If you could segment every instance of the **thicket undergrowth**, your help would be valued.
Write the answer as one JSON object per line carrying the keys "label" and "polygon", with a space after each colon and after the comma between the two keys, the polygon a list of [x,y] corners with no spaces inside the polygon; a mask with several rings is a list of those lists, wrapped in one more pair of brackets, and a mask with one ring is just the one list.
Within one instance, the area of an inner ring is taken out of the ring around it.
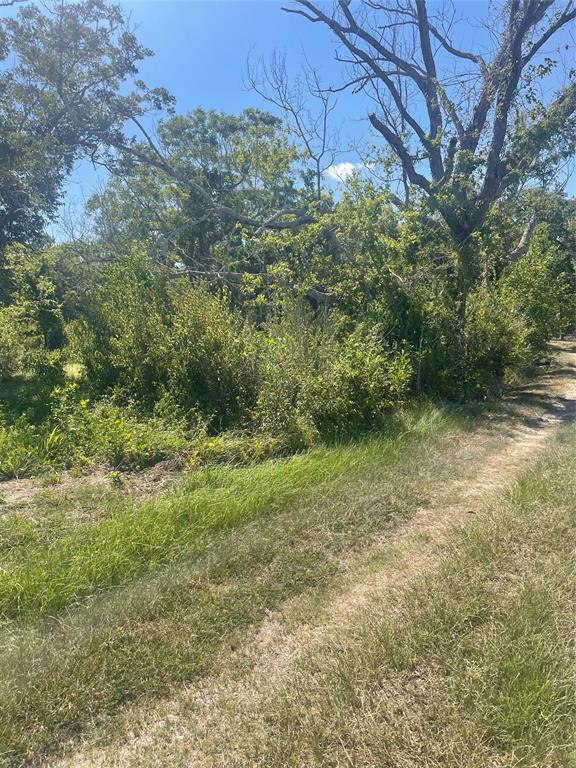
{"label": "thicket undergrowth", "polygon": [[[186,467],[209,462],[246,463],[289,453],[326,441],[342,440],[382,426],[391,410],[415,395],[454,399],[485,397],[543,351],[550,336],[563,330],[572,317],[574,299],[562,254],[544,230],[534,239],[527,255],[503,272],[496,288],[477,287],[468,298],[465,334],[459,326],[457,307],[432,271],[428,283],[378,287],[383,276],[359,263],[340,276],[353,283],[372,277],[374,298],[351,304],[355,292],[349,285],[337,307],[312,309],[280,290],[263,298],[262,287],[247,277],[242,295],[174,276],[136,248],[99,272],[100,280],[92,287],[90,300],[70,309],[55,307],[47,317],[41,301],[29,297],[30,287],[40,280],[51,297],[37,262],[22,250],[14,249],[8,261],[13,273],[15,303],[0,308],[0,478],[22,477],[48,471],[104,466],[111,470],[140,470],[167,458]],[[421,234],[406,224],[397,233],[396,250],[404,248],[404,260]],[[314,228],[302,242],[270,242],[269,248],[313,248]],[[346,220],[338,223],[346,235]]]}

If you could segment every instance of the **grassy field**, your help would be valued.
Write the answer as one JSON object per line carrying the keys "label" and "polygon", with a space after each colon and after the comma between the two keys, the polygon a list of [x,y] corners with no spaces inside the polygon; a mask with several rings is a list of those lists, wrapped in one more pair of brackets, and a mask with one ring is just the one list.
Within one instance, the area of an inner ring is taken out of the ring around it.
{"label": "grassy field", "polygon": [[[267,766],[345,766],[452,766],[462,768],[497,766],[567,767],[576,765],[574,633],[576,498],[576,434],[571,427],[548,455],[509,492],[488,517],[455,533],[440,571],[419,583],[392,618],[388,606],[374,605],[359,617],[354,632],[333,638],[302,660],[291,678],[289,690],[267,704],[265,737],[255,751]],[[240,758],[225,764],[245,765]]]}
{"label": "grassy field", "polygon": [[[178,686],[218,674],[270,612],[302,596],[307,609],[292,620],[307,622],[325,612],[350,574],[350,562],[362,557],[377,537],[393,537],[397,526],[424,507],[439,508],[452,502],[452,480],[472,480],[477,466],[499,460],[503,438],[476,435],[477,419],[464,410],[455,413],[428,406],[402,414],[387,434],[250,467],[209,469],[191,475],[180,486],[147,501],[125,501],[114,491],[104,501],[78,491],[61,510],[50,493],[42,495],[30,512],[15,513],[0,520],[0,605],[4,616],[0,630],[0,765],[46,765],[50,756],[73,752],[83,740],[111,742],[131,730],[130,707],[160,701]],[[359,617],[354,632],[331,639],[325,649],[308,654],[291,676],[289,689],[266,703],[259,729],[247,724],[218,755],[234,754],[208,764],[285,766],[491,765],[567,766],[570,694],[566,642],[570,623],[567,582],[571,516],[576,498],[576,480],[561,482],[575,456],[574,438],[569,436],[482,522],[471,526],[452,543],[444,570],[418,587],[393,622],[378,604]],[[121,765],[188,765],[187,752],[176,749],[168,756],[151,744]],[[445,757],[462,749],[471,752],[468,763]],[[115,748],[100,765],[121,764]],[[84,514],[73,514],[77,498],[85,498]]]}
{"label": "grassy field", "polygon": [[[313,450],[305,454],[252,467],[207,470],[190,476],[181,486],[147,502],[123,506],[116,497],[109,514],[92,521],[61,515],[53,526],[53,509],[43,516],[37,508],[33,523],[22,516],[2,520],[2,556],[0,562],[0,605],[5,616],[1,632],[0,683],[2,752],[6,765],[18,764],[23,754],[38,762],[65,739],[114,714],[130,699],[164,693],[170,684],[208,673],[217,661],[217,653],[239,641],[243,633],[289,596],[326,585],[338,571],[338,558],[410,514],[426,500],[427,489],[451,473],[443,458],[453,449],[455,436],[466,434],[473,422],[465,413],[449,414],[435,407],[406,412],[388,435],[368,438],[360,443]],[[369,506],[362,491],[371,484]]]}

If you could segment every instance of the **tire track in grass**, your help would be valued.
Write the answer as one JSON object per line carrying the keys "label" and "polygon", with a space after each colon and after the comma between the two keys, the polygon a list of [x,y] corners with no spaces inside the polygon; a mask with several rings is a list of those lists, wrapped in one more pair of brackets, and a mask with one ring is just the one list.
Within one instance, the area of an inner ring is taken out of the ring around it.
{"label": "tire track in grass", "polygon": [[[264,740],[266,703],[290,686],[290,676],[299,658],[353,627],[359,616],[375,601],[392,615],[401,610],[403,594],[442,562],[443,548],[454,529],[482,514],[533,462],[554,437],[560,425],[574,418],[576,407],[575,352],[571,343],[556,344],[560,367],[525,388],[523,395],[546,406],[545,414],[523,424],[508,418],[499,419],[495,426],[463,440],[462,449],[472,462],[482,454],[478,447],[488,440],[499,444],[478,466],[472,478],[453,478],[432,501],[399,527],[375,541],[369,550],[343,559],[344,574],[331,591],[321,597],[293,600],[269,616],[254,633],[251,640],[228,657],[219,674],[177,689],[170,698],[126,711],[126,732],[121,740],[101,748],[87,747],[70,757],[50,763],[56,768],[122,768],[162,766],[169,768],[229,768],[265,766],[251,745],[257,744],[259,732]],[[366,503],[370,503],[370,488],[366,488]]]}

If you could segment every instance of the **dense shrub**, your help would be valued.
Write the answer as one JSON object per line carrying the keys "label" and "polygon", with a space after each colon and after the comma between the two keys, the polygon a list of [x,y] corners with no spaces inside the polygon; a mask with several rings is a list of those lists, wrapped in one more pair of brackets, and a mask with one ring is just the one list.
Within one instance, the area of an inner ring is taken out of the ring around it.
{"label": "dense shrub", "polygon": [[313,387],[314,393],[312,413],[314,422],[320,434],[326,437],[351,434],[358,430],[379,425],[384,414],[404,399],[412,376],[412,368],[409,356],[405,351],[393,352],[385,349],[378,327],[366,328],[359,325],[344,339]]}
{"label": "dense shrub", "polygon": [[218,430],[243,423],[256,399],[257,377],[258,338],[237,313],[230,311],[223,299],[210,293],[203,286],[193,285],[187,280],[180,280],[170,285],[169,294],[172,312],[168,334],[168,352],[166,358],[167,388],[171,395],[186,411],[199,410],[209,421],[212,429]]}
{"label": "dense shrub", "polygon": [[[174,273],[184,265],[173,258],[157,264],[142,243],[105,265],[91,261],[96,244],[84,260],[59,248],[30,252],[14,248],[6,255],[0,311],[0,477],[30,474],[50,468],[80,467],[95,463],[111,468],[141,469],[167,457],[180,456],[193,463],[249,463],[328,440],[345,438],[382,424],[388,411],[410,394],[455,399],[487,397],[545,349],[550,337],[567,329],[575,315],[574,266],[569,244],[573,225],[564,215],[539,226],[526,253],[511,261],[509,243],[518,242],[524,211],[509,222],[501,209],[474,239],[475,262],[462,323],[455,247],[443,225],[418,209],[401,216],[391,210],[386,194],[357,179],[331,212],[317,204],[313,225],[300,229],[271,232],[255,238],[237,227],[231,252],[219,245],[221,263],[265,264],[270,280],[254,275],[202,283]],[[313,285],[331,295],[328,302],[304,300],[306,289]],[[87,288],[74,284],[72,273],[81,265]]]}
{"label": "dense shrub", "polygon": [[110,393],[113,389],[127,399],[134,398],[144,405],[153,403],[159,398],[167,381],[168,326],[170,311],[167,295],[167,278],[161,271],[155,269],[136,251],[120,259],[106,270],[101,286],[95,291],[89,313],[67,327],[71,355],[85,366],[88,381],[93,393]]}
{"label": "dense shrub", "polygon": [[40,472],[47,466],[46,453],[42,444],[49,435],[41,434],[40,429],[27,421],[25,417],[21,416],[13,422],[9,424],[4,421],[0,424],[0,479],[23,477]]}
{"label": "dense shrub", "polygon": [[91,406],[89,401],[79,396],[76,384],[54,390],[50,417],[39,425],[31,424],[24,415],[9,423],[0,421],[0,478],[24,477],[50,469],[81,468],[95,463],[111,469],[140,470],[163,459],[183,455],[190,449],[190,431],[183,423],[164,419],[157,415],[139,419],[132,409],[102,401]]}
{"label": "dense shrub", "polygon": [[498,293],[511,309],[524,318],[527,328],[527,342],[533,352],[540,352],[544,350],[549,339],[562,333],[574,320],[576,313],[575,295],[568,276],[563,268],[564,257],[557,244],[552,241],[546,226],[541,226],[534,236],[527,253],[507,269],[498,286]]}
{"label": "dense shrub", "polygon": [[93,405],[86,399],[80,397],[77,385],[73,384],[54,392],[54,403],[50,422],[59,441],[56,455],[63,465],[82,465],[95,461],[111,468],[140,470],[170,456],[175,456],[185,451],[189,442],[186,425],[176,420],[169,421],[156,414],[146,418],[138,417],[132,407],[121,407],[104,400]]}
{"label": "dense shrub", "polygon": [[262,357],[260,388],[257,409],[257,419],[262,431],[283,435],[295,446],[310,445],[320,438],[330,438],[348,435],[371,426],[377,426],[382,417],[392,405],[402,401],[412,375],[407,354],[393,354],[386,350],[376,328],[368,329],[361,326],[341,338],[331,326],[324,327],[308,322],[302,313],[293,312],[268,332]]}
{"label": "dense shrub", "polygon": [[514,311],[513,307],[501,300],[496,293],[481,288],[469,296],[467,307],[467,320],[462,361],[462,378],[465,396],[474,398],[483,396],[497,384],[501,384],[512,374],[531,361],[531,354],[528,327],[522,315]]}
{"label": "dense shrub", "polygon": [[85,366],[93,393],[106,392],[122,403],[132,399],[149,412],[167,392],[183,410],[199,412],[213,423],[214,430],[240,423],[255,400],[255,358],[254,341],[249,329],[239,316],[230,311],[224,298],[211,293],[202,285],[192,284],[186,278],[170,279],[139,254],[133,254],[112,267],[96,297],[92,319],[68,325],[71,354]]}

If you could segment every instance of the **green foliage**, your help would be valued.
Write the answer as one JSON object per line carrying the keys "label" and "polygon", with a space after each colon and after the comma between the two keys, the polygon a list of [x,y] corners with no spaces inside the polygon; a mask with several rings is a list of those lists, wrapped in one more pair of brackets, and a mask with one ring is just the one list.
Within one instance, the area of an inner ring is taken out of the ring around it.
{"label": "green foliage", "polygon": [[[457,254],[448,232],[438,220],[435,227],[427,224],[426,212],[416,209],[400,216],[393,213],[386,195],[358,179],[342,197],[334,214],[321,214],[316,223],[300,231],[268,234],[258,241],[259,257],[273,263],[277,273],[300,287],[318,286],[335,298],[339,312],[345,315],[349,325],[386,338],[389,347],[404,350],[413,369],[412,386],[417,391],[448,398],[485,397],[533,357],[553,334],[561,332],[570,321],[571,290],[565,276],[554,277],[566,262],[566,250],[550,243],[544,247],[546,268],[524,258],[507,270],[508,235],[499,212],[492,217],[489,228],[473,242],[477,267],[483,279],[470,289],[463,329],[457,283]],[[271,401],[283,413],[294,400],[294,388],[305,389],[299,381],[298,368],[305,370],[310,355],[300,354],[300,361],[288,364],[298,353],[298,344],[283,355],[286,380],[280,380]],[[293,409],[294,433],[302,432],[304,443],[309,442],[315,428],[302,395]],[[339,386],[329,377],[321,385],[333,404],[339,398],[332,388]],[[362,406],[352,411],[359,426],[370,420]],[[511,242],[517,243],[523,231],[516,224]],[[556,215],[560,222],[567,211],[560,208]],[[333,360],[339,353],[332,351],[327,354]],[[555,232],[563,231],[558,221]],[[539,306],[538,293],[545,299]],[[370,344],[364,345],[370,357]]]}
{"label": "green foliage", "polygon": [[[455,399],[485,397],[545,349],[548,338],[567,329],[574,318],[575,201],[537,186],[470,209],[482,158],[458,154],[457,175],[402,207],[391,192],[397,176],[394,153],[376,150],[365,167],[378,183],[359,170],[334,199],[316,200],[303,161],[307,151],[293,143],[283,119],[251,107],[235,115],[199,108],[180,116],[172,111],[173,100],[164,89],[149,89],[135,78],[139,63],[150,55],[129,29],[122,8],[97,0],[25,6],[0,20],[0,168],[0,469],[4,477],[99,462],[111,468],[139,469],[170,455],[190,454],[195,461],[244,463],[379,426],[384,415],[411,392]],[[51,246],[43,228],[57,211],[66,174],[84,154],[104,155],[112,174],[107,188],[87,205],[100,235]],[[539,143],[537,176],[544,181],[574,140],[561,101],[547,128],[518,119],[515,150]],[[126,125],[164,107],[154,141],[125,135]],[[533,213],[541,223],[528,250],[520,258],[510,257]],[[307,226],[253,227],[251,220],[275,222],[306,213]],[[509,176],[523,177],[526,158],[516,155]]]}
{"label": "green foliage", "polygon": [[0,141],[3,149],[0,158],[0,265],[3,248],[10,242],[30,243],[42,236],[44,224],[57,212],[63,183],[75,160],[98,146],[119,140],[128,115],[141,116],[152,103],[156,107],[170,102],[163,91],[149,91],[141,83],[131,93],[126,91],[126,84],[136,75],[138,63],[151,54],[130,31],[121,9],[102,0],[87,0],[76,3],[52,3],[45,9],[33,4],[23,5],[16,17],[3,17],[0,21],[0,59],[7,59],[0,75]]}
{"label": "green foliage", "polygon": [[0,266],[0,298],[4,293],[4,301],[0,300],[0,381],[14,378],[27,379],[42,376],[49,378],[49,373],[58,367],[59,357],[57,350],[63,346],[63,320],[53,278],[53,263],[48,254],[32,252],[21,247],[13,246],[5,250]]}
{"label": "green foliage", "polygon": [[49,354],[44,348],[44,343],[36,312],[30,304],[20,303],[0,308],[0,379],[5,381],[18,377],[28,379],[47,373],[56,356]]}
{"label": "green foliage", "polygon": [[242,422],[247,410],[254,399],[256,354],[250,330],[239,317],[230,311],[224,298],[214,295],[201,285],[193,285],[185,278],[171,280],[138,253],[121,260],[107,271],[103,285],[96,295],[91,318],[73,322],[68,326],[71,354],[85,366],[87,379],[93,391],[113,393],[117,401],[135,400],[140,408],[149,411],[168,393],[180,410],[193,415],[199,412],[218,429]]}
{"label": "green foliage", "polygon": [[196,466],[225,464],[234,466],[238,466],[254,464],[270,458],[281,456],[289,452],[288,442],[283,435],[277,436],[264,433],[245,432],[227,432],[217,435],[211,436],[204,430],[200,430],[199,434],[195,437],[191,452],[190,461]]}
{"label": "green foliage", "polygon": [[[307,188],[300,183],[301,171],[298,150],[290,141],[280,118],[256,109],[246,109],[237,115],[198,108],[185,115],[174,116],[160,122],[158,129],[158,145],[179,180],[152,165],[125,162],[121,178],[112,178],[107,188],[90,199],[87,210],[94,215],[99,230],[105,233],[104,246],[108,252],[125,251],[135,242],[141,243],[151,257],[165,263],[183,262],[187,267],[207,269],[234,260],[237,266],[248,267],[247,253],[239,240],[235,221],[208,210],[204,199],[194,190],[195,186],[210,190],[210,194],[220,202],[246,216],[270,217],[279,209],[300,204],[306,199]],[[143,143],[137,149],[145,153],[149,148]]]}
{"label": "green foliage", "polygon": [[321,438],[343,437],[377,425],[387,411],[402,400],[411,378],[411,370],[407,354],[391,354],[384,346],[377,328],[366,328],[360,325],[350,333],[338,334],[330,324],[319,328],[301,312],[293,311],[269,329],[262,356],[261,381],[257,409],[257,417],[261,429],[272,434],[285,435],[295,447],[309,445]]}
{"label": "green foliage", "polygon": [[[469,291],[463,324],[457,282],[457,255],[448,233],[439,221],[430,227],[429,213],[416,209],[398,217],[392,210],[387,195],[357,178],[330,214],[318,203],[315,223],[304,228],[265,234],[256,238],[240,227],[218,246],[218,256],[245,265],[265,264],[272,281],[247,273],[225,286],[222,282],[191,280],[180,271],[151,259],[143,242],[103,264],[92,263],[99,248],[86,247],[84,257],[72,247],[5,250],[3,274],[4,300],[0,306],[0,346],[2,426],[1,471],[5,477],[97,463],[114,470],[141,469],[169,456],[195,463],[245,464],[331,440],[343,439],[382,425],[388,412],[411,393],[453,399],[486,398],[544,350],[549,338],[569,327],[575,312],[571,247],[574,231],[573,206],[535,190],[510,210],[510,235],[502,206],[493,212],[485,229],[471,243],[479,279]],[[508,249],[519,240],[523,222],[531,209],[549,213],[550,223],[540,225],[526,254],[511,262]],[[172,125],[185,134],[207,121],[234,142],[241,142],[236,122],[197,113],[192,124]],[[330,307],[307,302],[302,295],[312,286],[330,295]],[[255,114],[253,128],[271,140],[279,126]]]}
{"label": "green foliage", "polygon": [[46,465],[42,442],[46,448],[46,436],[43,441],[42,437],[38,432],[38,428],[27,421],[25,417],[20,417],[14,423],[9,425],[0,422],[0,479],[17,478],[40,472]]}
{"label": "green foliage", "polygon": [[322,326],[297,305],[279,304],[280,319],[258,330],[228,308],[225,299],[185,279],[169,279],[141,255],[135,254],[109,269],[93,308],[92,333],[86,323],[69,327],[72,349],[86,368],[88,383],[98,391],[107,390],[118,400],[134,399],[141,407],[148,405],[148,410],[169,391],[172,402],[190,419],[206,421],[212,431],[256,423],[266,434],[287,435],[289,444],[308,445],[320,438],[347,434],[377,424],[379,416],[403,397],[411,375],[407,354],[394,355],[383,345],[378,328],[359,326],[355,330],[338,332],[332,321]]}
{"label": "green foliage", "polygon": [[465,347],[463,359],[463,375],[465,379],[465,394],[469,397],[481,397],[497,384],[502,384],[507,376],[520,369],[531,361],[531,351],[528,335],[528,330],[521,314],[515,311],[513,307],[503,302],[494,293],[484,289],[479,289],[470,296],[468,302]]}
{"label": "green foliage", "polygon": [[224,299],[209,293],[204,287],[191,285],[186,279],[171,284],[169,291],[172,313],[170,321],[167,366],[167,389],[185,411],[199,410],[210,422],[212,428],[223,429],[235,424],[242,424],[255,400],[259,337],[242,320],[240,316],[228,309]]}
{"label": "green foliage", "polygon": [[359,324],[344,340],[316,385],[314,419],[322,436],[352,434],[359,429],[366,429],[380,424],[384,414],[394,406],[401,403],[406,393],[412,377],[412,371],[409,355],[405,352],[391,352],[384,347],[379,327],[368,328]]}
{"label": "green foliage", "polygon": [[65,465],[81,465],[96,461],[115,469],[140,470],[161,460],[185,452],[188,444],[186,427],[181,423],[167,421],[156,415],[145,419],[138,418],[131,408],[118,406],[102,400],[90,408],[88,400],[78,397],[77,385],[71,385],[54,393],[54,403],[50,423],[55,425],[53,431],[57,439],[56,457]]}
{"label": "green foliage", "polygon": [[94,300],[89,315],[72,322],[67,329],[70,345],[71,357],[85,366],[87,378],[95,392],[103,392],[114,386],[127,395],[152,401],[158,398],[165,379],[163,363],[168,341],[165,331],[168,306],[165,300],[165,283],[143,258],[131,253],[105,272],[102,286],[95,291]]}
{"label": "green foliage", "polygon": [[0,478],[25,477],[53,468],[58,469],[75,467],[81,468],[91,464],[100,464],[114,469],[141,470],[164,459],[184,455],[189,449],[190,436],[188,428],[181,422],[167,420],[157,415],[144,419],[138,418],[132,409],[102,401],[91,407],[88,400],[81,397],[76,384],[69,384],[62,388],[58,387],[52,392],[50,416],[40,424],[31,424],[24,415],[11,422],[0,422]]}
{"label": "green foliage", "polygon": [[527,341],[534,352],[543,352],[550,337],[560,335],[574,319],[576,315],[576,305],[574,291],[569,277],[563,269],[563,255],[556,243],[551,240],[548,226],[541,226],[534,236],[526,254],[508,268],[504,274],[499,286],[499,293],[524,319],[527,325]]}

